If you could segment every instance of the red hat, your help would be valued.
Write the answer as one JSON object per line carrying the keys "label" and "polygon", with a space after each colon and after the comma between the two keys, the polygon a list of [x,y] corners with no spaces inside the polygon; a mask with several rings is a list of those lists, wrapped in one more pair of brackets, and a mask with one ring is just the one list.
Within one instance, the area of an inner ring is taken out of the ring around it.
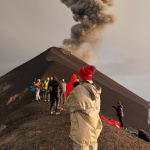
{"label": "red hat", "polygon": [[80,70],[79,68],[78,74],[81,79],[86,80],[91,80],[92,79],[92,75],[95,74],[95,70],[96,70],[95,66],[89,65],[88,65],[84,67],[83,66]]}

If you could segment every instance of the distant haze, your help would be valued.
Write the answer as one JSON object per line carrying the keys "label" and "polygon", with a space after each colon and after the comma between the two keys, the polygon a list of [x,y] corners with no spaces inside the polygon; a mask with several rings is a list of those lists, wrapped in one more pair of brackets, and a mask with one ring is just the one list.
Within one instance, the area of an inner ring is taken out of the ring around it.
{"label": "distant haze", "polygon": [[[98,49],[99,53],[97,53],[97,59],[95,64],[99,70],[130,90],[140,96],[146,99],[146,100],[150,100],[150,91],[149,93],[150,85],[150,43],[149,41],[150,33],[149,29],[150,25],[150,20],[149,16],[150,12],[150,0],[130,0],[118,1],[116,0],[111,12],[114,13],[117,18],[116,22],[108,27],[103,34],[103,39],[100,44]],[[70,38],[70,29],[75,23],[72,18],[72,14],[70,10],[58,0],[29,0],[31,1],[23,0],[0,0],[0,17],[1,21],[0,26],[0,77],[6,73],[17,66],[25,62],[52,46],[61,46],[62,41],[66,38]]]}

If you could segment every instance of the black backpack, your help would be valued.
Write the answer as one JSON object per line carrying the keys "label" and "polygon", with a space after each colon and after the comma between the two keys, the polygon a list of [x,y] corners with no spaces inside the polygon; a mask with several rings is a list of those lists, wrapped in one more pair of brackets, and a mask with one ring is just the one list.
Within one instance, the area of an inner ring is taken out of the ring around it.
{"label": "black backpack", "polygon": [[150,137],[148,133],[142,129],[141,128],[138,132],[138,137],[144,140],[145,141],[150,142]]}

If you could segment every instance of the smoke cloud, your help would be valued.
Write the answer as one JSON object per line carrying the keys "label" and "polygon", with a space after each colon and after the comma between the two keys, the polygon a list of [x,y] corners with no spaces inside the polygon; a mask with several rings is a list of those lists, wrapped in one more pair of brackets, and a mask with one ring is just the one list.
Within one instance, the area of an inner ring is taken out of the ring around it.
{"label": "smoke cloud", "polygon": [[113,0],[61,0],[62,4],[63,2],[67,7],[71,9],[73,15],[73,19],[78,23],[71,27],[71,35],[69,39],[65,39],[63,42],[63,47],[68,50],[69,50],[75,55],[83,59],[88,62],[92,60],[94,56],[92,49],[100,42],[101,38],[101,32],[104,27],[109,24],[113,23],[114,19],[113,15],[107,13],[107,9],[108,7],[113,5]]}

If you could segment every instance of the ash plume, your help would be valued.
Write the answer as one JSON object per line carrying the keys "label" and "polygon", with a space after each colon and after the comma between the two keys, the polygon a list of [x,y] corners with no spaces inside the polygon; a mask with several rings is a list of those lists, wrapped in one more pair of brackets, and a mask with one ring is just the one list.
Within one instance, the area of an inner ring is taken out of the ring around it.
{"label": "ash plume", "polygon": [[113,0],[61,0],[61,2],[65,4],[67,7],[71,9],[73,15],[73,19],[78,23],[71,27],[71,35],[69,39],[65,39],[63,42],[63,47],[66,49],[71,51],[72,53],[86,61],[88,61],[92,60],[94,54],[92,50],[100,41],[101,39],[101,32],[104,27],[109,24],[113,23],[114,19],[113,15],[107,13],[107,8],[113,4]]}
{"label": "ash plume", "polygon": [[102,0],[103,2],[104,3],[108,5],[108,6],[112,6],[114,4],[114,0]]}

